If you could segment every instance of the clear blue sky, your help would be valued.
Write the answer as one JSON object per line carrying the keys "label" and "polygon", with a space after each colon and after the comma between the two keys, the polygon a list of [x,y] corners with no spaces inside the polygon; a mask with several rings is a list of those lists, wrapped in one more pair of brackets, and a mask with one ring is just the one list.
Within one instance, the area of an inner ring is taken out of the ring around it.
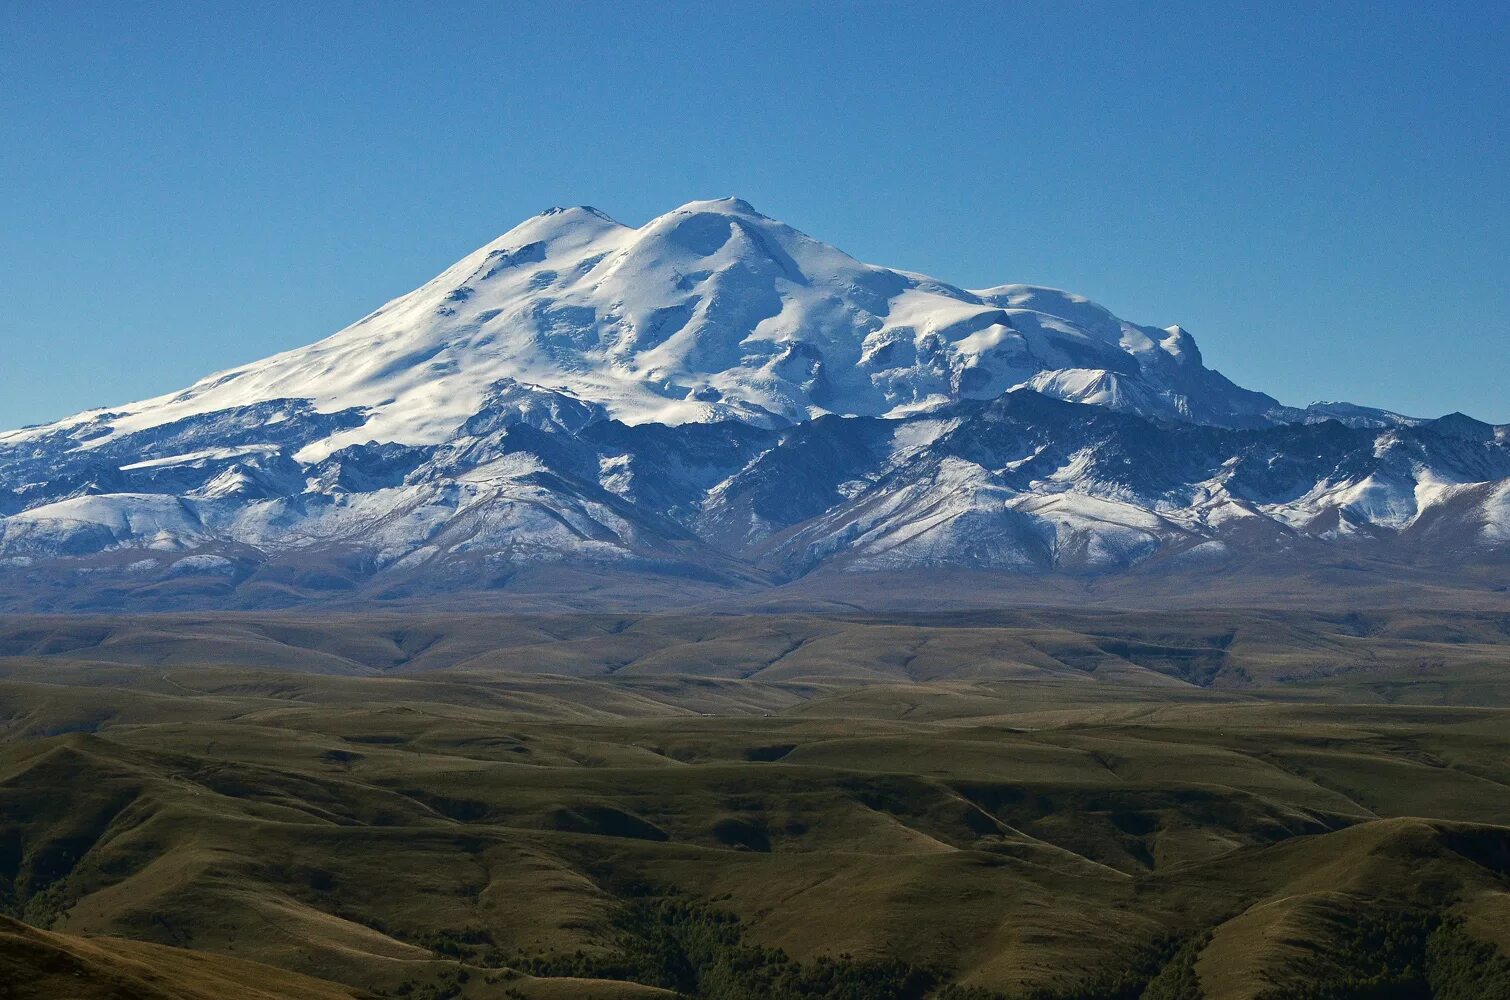
{"label": "clear blue sky", "polygon": [[732,194],[863,259],[926,272],[969,287],[1021,280],[1071,288],[1136,321],[1187,326],[1217,368],[1288,402],[1343,398],[1428,415],[1454,410],[1510,422],[1510,78],[1505,4],[1169,4],[601,3],[58,3],[24,0],[0,8],[0,428],[175,389],[208,372],[325,336],[550,204],[591,204],[633,225],[691,199]]}

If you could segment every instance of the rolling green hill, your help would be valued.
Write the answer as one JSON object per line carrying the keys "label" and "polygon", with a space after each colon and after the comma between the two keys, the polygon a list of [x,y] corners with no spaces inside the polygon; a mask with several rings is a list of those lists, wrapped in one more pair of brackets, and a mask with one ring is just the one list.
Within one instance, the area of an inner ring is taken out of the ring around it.
{"label": "rolling green hill", "polygon": [[[1510,992],[1510,708],[1504,707],[1504,620],[1495,616],[1199,614],[1018,614],[921,618],[790,616],[311,618],[28,619],[4,623],[0,683],[0,905],[21,924],[5,924],[6,960],[31,997],[378,996],[425,998],[697,996],[1019,998],[1481,997]],[[73,995],[45,970],[72,962],[104,986]],[[144,960],[166,979],[130,980]]]}

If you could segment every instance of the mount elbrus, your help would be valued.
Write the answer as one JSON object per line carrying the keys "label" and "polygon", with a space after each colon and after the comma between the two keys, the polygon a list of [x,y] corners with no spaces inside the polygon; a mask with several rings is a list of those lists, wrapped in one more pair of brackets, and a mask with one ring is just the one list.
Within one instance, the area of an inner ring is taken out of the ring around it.
{"label": "mount elbrus", "polygon": [[253,605],[327,597],[396,598],[467,589],[526,587],[545,571],[596,583],[623,574],[736,591],[870,572],[945,568],[1088,578],[1127,573],[1184,572],[1321,552],[1402,564],[1429,555],[1447,565],[1510,547],[1510,430],[1455,415],[1427,421],[1346,403],[1292,408],[1208,369],[1188,332],[1127,323],[1078,295],[1023,284],[968,291],[922,275],[864,264],[735,200],[694,202],[633,229],[591,208],[554,209],[532,219],[324,341],[208,377],[180,392],[0,435],[0,579],[4,602],[53,607],[198,602]]}

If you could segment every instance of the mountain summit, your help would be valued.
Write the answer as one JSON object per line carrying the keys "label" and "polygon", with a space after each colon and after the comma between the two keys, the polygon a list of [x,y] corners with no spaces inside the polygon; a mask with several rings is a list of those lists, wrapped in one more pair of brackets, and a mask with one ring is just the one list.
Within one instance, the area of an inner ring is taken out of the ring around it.
{"label": "mountain summit", "polygon": [[1274,398],[1240,389],[1203,365],[1194,341],[1181,328],[1138,327],[1073,294],[1020,284],[969,292],[934,279],[864,263],[732,199],[692,202],[634,229],[590,208],[555,208],[529,219],[427,282],[319,343],[209,376],[185,390],[105,413],[92,412],[35,433],[88,422],[92,442],[194,416],[286,398],[305,399],[323,413],[359,407],[365,420],[310,445],[300,457],[318,458],[345,445],[373,440],[423,446],[444,441],[480,406],[491,385],[504,377],[572,395],[629,424],[740,421],[764,427],[782,427],[825,414],[897,416],[936,408],[961,399],[990,399],[1016,387],[1142,414],[1231,426],[1260,426],[1285,417]]}
{"label": "mountain summit", "polygon": [[1020,284],[968,291],[929,277],[864,263],[734,199],[692,202],[633,229],[587,206],[544,211],[326,340],[207,377],[180,392],[0,435],[0,567],[61,573],[57,599],[68,605],[85,569],[90,580],[211,579],[218,594],[285,577],[295,600],[317,579],[344,590],[420,578],[466,587],[546,563],[635,566],[755,586],[829,569],[965,566],[995,570],[1113,572],[1199,550],[1205,557],[1306,539],[1397,541],[1421,530],[1480,543],[1502,543],[1510,458],[1505,431],[1455,416],[1431,423],[1344,402],[1291,408],[1209,370],[1186,330],[1135,325],[1072,293]]}

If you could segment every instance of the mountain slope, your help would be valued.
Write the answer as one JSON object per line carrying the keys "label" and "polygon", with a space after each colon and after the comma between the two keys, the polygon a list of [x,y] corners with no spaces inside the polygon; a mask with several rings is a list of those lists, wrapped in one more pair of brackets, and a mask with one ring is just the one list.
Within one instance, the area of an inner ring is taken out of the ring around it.
{"label": "mountain slope", "polygon": [[1288,408],[1209,369],[1184,329],[1136,326],[1073,294],[1018,284],[976,291],[861,262],[733,200],[694,202],[633,230],[589,208],[554,210],[527,221],[420,287],[320,343],[211,376],[181,392],[0,435],[0,573],[24,575],[49,606],[105,581],[106,603],[149,586],[159,602],[219,600],[256,582],[267,601],[356,592],[396,596],[517,584],[521,572],[544,566],[650,574],[722,588],[760,587],[817,572],[966,567],[993,571],[1099,573],[1287,552],[1302,560],[1319,547],[1369,547],[1370,557],[1412,561],[1422,545],[1437,555],[1498,550],[1510,540],[1510,431],[1456,415],[1429,422],[1345,403]]}

